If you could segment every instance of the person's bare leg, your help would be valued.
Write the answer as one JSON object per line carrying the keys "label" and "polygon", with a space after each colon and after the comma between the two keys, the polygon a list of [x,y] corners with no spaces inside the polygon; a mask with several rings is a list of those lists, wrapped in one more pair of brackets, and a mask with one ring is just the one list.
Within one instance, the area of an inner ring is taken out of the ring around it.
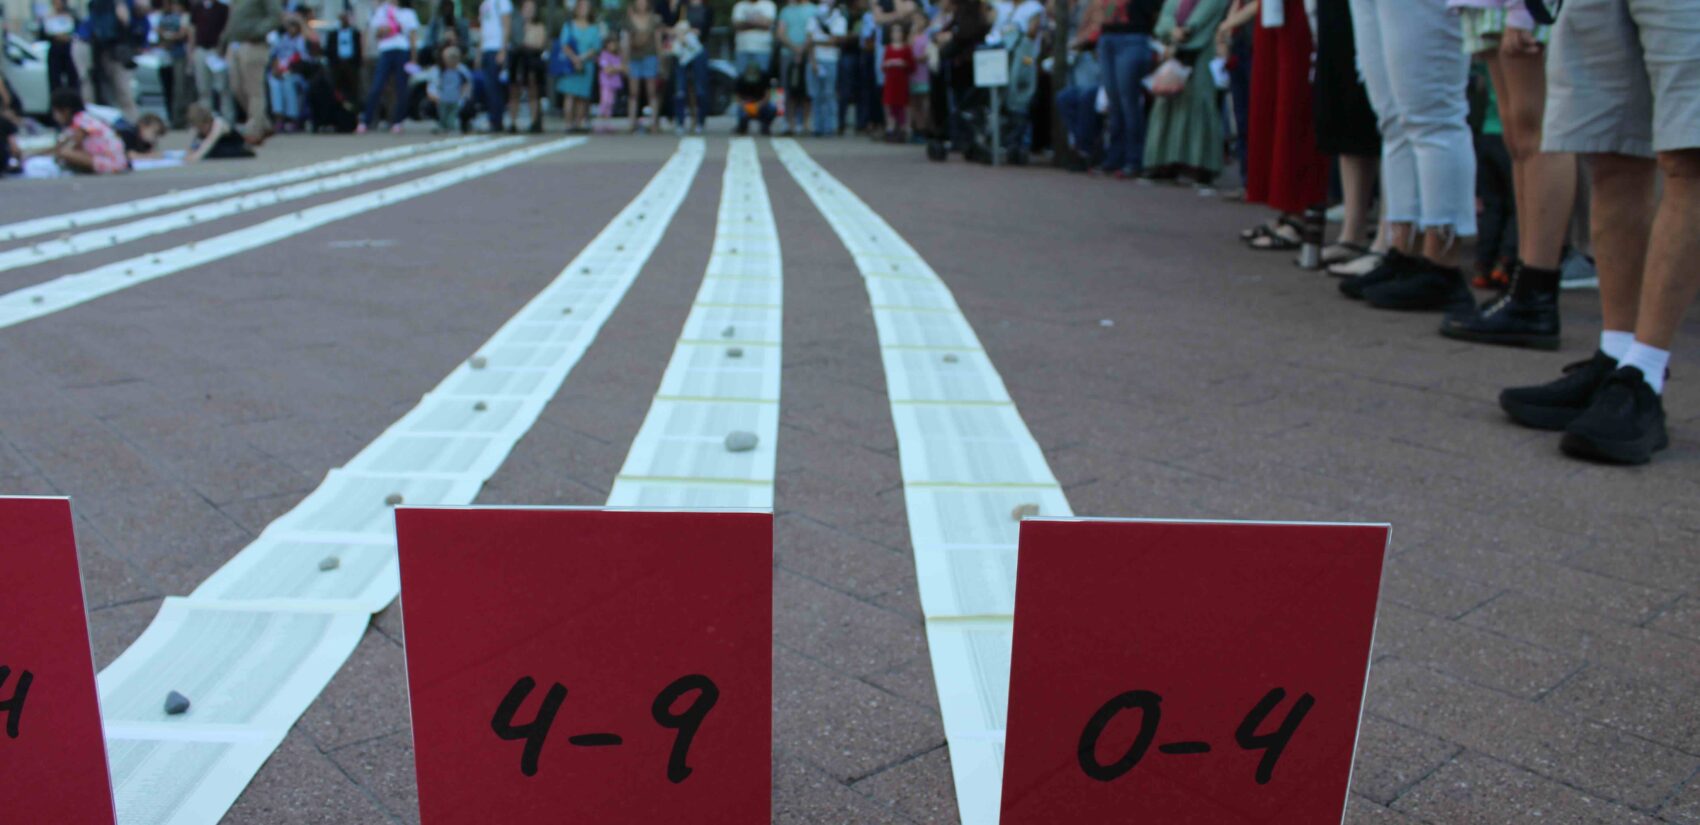
{"label": "person's bare leg", "polygon": [[[1647,247],[1644,281],[1641,285],[1638,316],[1633,328],[1637,342],[1664,350],[1670,349],[1684,314],[1700,292],[1700,182],[1700,148],[1660,153],[1658,165],[1665,173],[1665,191],[1651,228],[1651,240]],[[1604,293],[1605,273],[1602,268],[1602,297]]]}
{"label": "person's bare leg", "polygon": [[1385,230],[1384,234],[1389,238],[1390,248],[1411,256],[1417,255],[1418,234],[1412,224],[1404,223],[1384,223]]}
{"label": "person's bare leg", "polygon": [[1338,243],[1362,244],[1367,235],[1370,200],[1380,158],[1348,155],[1342,155],[1339,159],[1343,197],[1344,214],[1341,231],[1338,238]]}
{"label": "person's bare leg", "polygon": [[1459,267],[1462,253],[1462,245],[1453,227],[1435,227],[1421,233],[1421,253],[1423,258],[1444,267],[1455,269]]}
{"label": "person's bare leg", "polygon": [[1636,329],[1649,242],[1655,209],[1654,196],[1657,162],[1651,159],[1612,154],[1597,154],[1590,157],[1592,169],[1591,231],[1600,283],[1600,295],[1604,329],[1612,331],[1632,331]]}
{"label": "person's bare leg", "polygon": [[1566,153],[1544,153],[1540,151],[1545,104],[1546,78],[1544,55],[1507,54],[1495,58],[1505,79],[1500,106],[1513,164],[1515,180],[1519,255],[1525,265],[1542,270],[1556,270],[1561,262],[1563,247],[1577,188],[1577,167],[1574,155]]}

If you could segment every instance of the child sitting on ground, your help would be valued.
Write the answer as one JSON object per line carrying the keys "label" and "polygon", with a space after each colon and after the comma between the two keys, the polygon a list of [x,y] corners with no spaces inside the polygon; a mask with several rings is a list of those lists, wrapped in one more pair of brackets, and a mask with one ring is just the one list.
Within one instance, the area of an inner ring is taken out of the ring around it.
{"label": "child sitting on ground", "polygon": [[184,163],[193,163],[203,159],[253,158],[254,154],[243,137],[221,117],[216,116],[203,105],[196,103],[189,106],[188,115],[191,130],[195,136],[190,150],[184,159]]}
{"label": "child sitting on ground", "polygon": [[36,154],[51,155],[61,168],[78,173],[91,174],[114,174],[128,171],[130,166],[123,142],[111,126],[85,111],[82,96],[72,88],[60,88],[50,96],[51,115],[63,130],[56,145],[52,148],[40,150]]}
{"label": "child sitting on ground", "polygon": [[133,126],[121,125],[115,129],[123,143],[128,157],[131,161],[139,159],[155,159],[163,157],[159,142],[167,131],[167,125],[161,117],[152,113],[143,113]]}
{"label": "child sitting on ground", "polygon": [[427,82],[427,96],[437,107],[437,126],[432,132],[439,134],[449,131],[458,126],[463,133],[469,130],[470,118],[462,118],[461,113],[464,106],[471,97],[473,78],[470,72],[461,62],[461,53],[458,47],[450,46],[443,49],[436,75]]}

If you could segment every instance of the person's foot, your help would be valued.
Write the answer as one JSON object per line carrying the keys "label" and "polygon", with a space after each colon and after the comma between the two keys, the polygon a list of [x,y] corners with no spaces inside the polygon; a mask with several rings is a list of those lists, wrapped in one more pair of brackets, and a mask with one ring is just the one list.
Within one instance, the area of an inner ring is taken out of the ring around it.
{"label": "person's foot", "polygon": [[1669,446],[1661,398],[1646,381],[1638,367],[1622,367],[1612,372],[1595,395],[1587,410],[1568,425],[1561,441],[1561,450],[1574,457],[1616,464],[1643,464],[1649,462],[1654,453]]}
{"label": "person's foot", "polygon": [[1566,365],[1560,378],[1544,384],[1504,389],[1499,396],[1499,404],[1512,420],[1525,427],[1552,431],[1563,430],[1587,410],[1604,382],[1617,368],[1617,361],[1601,351],[1596,351],[1590,359]]}
{"label": "person's foot", "polygon": [[507,126],[507,133],[511,135],[517,135],[519,132],[517,124],[511,124]]}
{"label": "person's foot", "polygon": [[1347,297],[1356,300],[1363,300],[1366,289],[1392,281],[1418,266],[1421,262],[1396,250],[1391,250],[1370,269],[1362,274],[1348,277],[1341,281],[1338,286],[1339,291]]}
{"label": "person's foot", "polygon": [[1442,266],[1427,260],[1419,260],[1415,266],[1407,270],[1402,276],[1389,281],[1364,288],[1363,295],[1365,302],[1376,309],[1406,311],[1437,311],[1462,312],[1473,308],[1474,299],[1459,268]]}
{"label": "person's foot", "polygon": [[543,134],[543,125],[541,119],[538,120],[534,120],[527,131],[530,134]]}
{"label": "person's foot", "polygon": [[355,134],[360,135],[365,135],[368,131],[368,127],[365,123],[361,123],[356,126]]}
{"label": "person's foot", "polygon": [[692,134],[697,135],[704,135],[704,129],[703,125],[699,124],[692,129]]}
{"label": "person's foot", "polygon": [[1558,271],[1524,267],[1518,270],[1505,293],[1477,308],[1449,316],[1443,320],[1439,331],[1443,336],[1471,342],[1552,350],[1560,346],[1560,317],[1558,303]]}
{"label": "person's foot", "polygon": [[399,135],[403,133],[403,125],[399,122],[391,125],[390,129],[390,133]]}

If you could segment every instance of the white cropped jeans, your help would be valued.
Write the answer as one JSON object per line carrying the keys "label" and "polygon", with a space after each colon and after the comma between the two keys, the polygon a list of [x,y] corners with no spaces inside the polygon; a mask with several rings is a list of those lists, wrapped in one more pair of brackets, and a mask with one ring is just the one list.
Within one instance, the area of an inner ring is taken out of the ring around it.
{"label": "white cropped jeans", "polygon": [[1448,229],[1458,237],[1473,236],[1477,233],[1475,207],[1476,158],[1467,119],[1468,57],[1463,53],[1460,20],[1446,8],[1446,0],[1350,0],[1359,68],[1379,123],[1383,144],[1382,183],[1386,219],[1393,224],[1414,224],[1421,230]]}

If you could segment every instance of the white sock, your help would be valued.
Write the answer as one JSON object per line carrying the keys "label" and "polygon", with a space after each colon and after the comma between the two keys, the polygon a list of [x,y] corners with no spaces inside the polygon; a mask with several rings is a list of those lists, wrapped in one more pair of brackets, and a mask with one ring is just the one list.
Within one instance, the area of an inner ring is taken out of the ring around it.
{"label": "white sock", "polygon": [[1599,349],[1608,356],[1621,363],[1634,342],[1634,336],[1632,332],[1603,330],[1601,334]]}
{"label": "white sock", "polygon": [[1669,351],[1643,344],[1637,341],[1629,349],[1627,354],[1619,360],[1619,367],[1637,367],[1643,374],[1646,381],[1656,394],[1662,395],[1670,355]]}

